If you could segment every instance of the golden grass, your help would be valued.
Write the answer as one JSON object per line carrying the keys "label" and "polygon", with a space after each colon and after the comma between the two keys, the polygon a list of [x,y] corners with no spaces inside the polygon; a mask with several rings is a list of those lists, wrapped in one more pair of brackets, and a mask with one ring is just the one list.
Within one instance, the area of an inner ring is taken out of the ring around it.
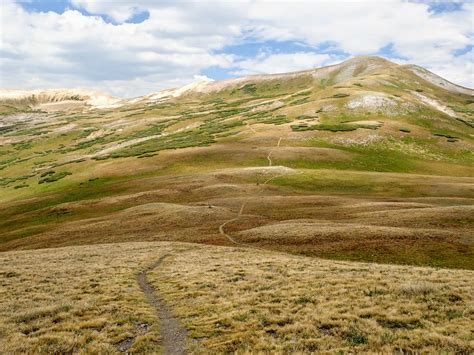
{"label": "golden grass", "polygon": [[[171,247],[164,245],[156,246],[152,249],[146,244],[139,244],[74,247],[57,249],[46,249],[30,252],[0,253],[0,354],[21,353],[112,353],[123,347],[130,347],[129,351],[142,352],[159,351],[161,347],[158,327],[155,312],[148,304],[136,281],[136,274],[152,263]],[[174,247],[175,252],[181,247]]]}
{"label": "golden grass", "polygon": [[141,353],[160,352],[159,323],[154,310],[147,302],[137,283],[136,275],[165,254],[169,255],[159,267],[148,274],[148,279],[166,300],[188,331],[189,349],[192,353],[227,352],[313,352],[356,351],[389,352],[398,351],[435,352],[439,351],[468,353],[473,351],[472,332],[474,273],[470,271],[407,267],[349,262],[336,262],[260,250],[163,242],[141,242],[0,253],[0,296],[0,353],[112,353],[129,347],[128,351]]}
{"label": "golden grass", "polygon": [[209,247],[195,248],[178,254],[161,268],[151,273],[156,287],[165,294],[170,303],[182,318],[195,342],[193,352],[270,352],[274,353],[343,351],[380,352],[406,351],[423,352],[453,352],[468,353],[474,350],[472,341],[473,291],[474,273],[469,271],[443,270],[347,262],[338,262],[292,256],[253,249]]}

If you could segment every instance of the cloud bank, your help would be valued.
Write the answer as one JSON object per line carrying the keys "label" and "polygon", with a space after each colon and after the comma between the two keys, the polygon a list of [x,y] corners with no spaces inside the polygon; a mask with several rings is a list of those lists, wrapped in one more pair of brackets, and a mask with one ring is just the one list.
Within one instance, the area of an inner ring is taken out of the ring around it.
{"label": "cloud bank", "polygon": [[[33,10],[21,3],[10,0],[2,0],[0,15],[0,86],[14,88],[86,87],[109,92],[119,96],[136,96],[192,82],[198,76],[208,73],[209,68],[217,69],[225,76],[285,72],[332,64],[356,55],[378,54],[398,62],[418,64],[458,84],[474,88],[473,48],[472,44],[474,5],[465,1],[445,9],[425,2],[391,1],[280,1],[149,1],[145,0],[113,2],[105,0],[66,0],[64,11],[49,11],[47,4]],[[251,53],[247,49],[256,42],[261,48]]]}

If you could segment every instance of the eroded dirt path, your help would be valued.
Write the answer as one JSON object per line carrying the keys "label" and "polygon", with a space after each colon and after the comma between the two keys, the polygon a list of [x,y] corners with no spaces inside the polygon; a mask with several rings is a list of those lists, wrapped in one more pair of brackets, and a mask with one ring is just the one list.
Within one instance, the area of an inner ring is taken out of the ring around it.
{"label": "eroded dirt path", "polygon": [[[271,155],[274,149],[271,149],[267,156],[267,159],[269,163],[269,166],[272,166],[273,161],[272,163]],[[277,148],[280,147],[281,142],[282,138],[283,137],[280,137],[277,144]]]}
{"label": "eroded dirt path", "polygon": [[145,295],[150,305],[154,307],[160,321],[160,331],[164,350],[164,354],[186,354],[187,335],[185,330],[181,327],[178,319],[172,315],[170,309],[149,282],[147,278],[147,273],[159,266],[168,255],[165,255],[161,257],[153,264],[138,274],[137,281],[141,289]]}
{"label": "eroded dirt path", "polygon": [[238,214],[236,217],[225,222],[219,226],[219,231],[221,235],[222,235],[235,244],[241,244],[235,240],[235,239],[225,232],[224,228],[227,224],[231,223],[240,219],[244,209],[247,201],[244,201],[241,206],[239,210]]}

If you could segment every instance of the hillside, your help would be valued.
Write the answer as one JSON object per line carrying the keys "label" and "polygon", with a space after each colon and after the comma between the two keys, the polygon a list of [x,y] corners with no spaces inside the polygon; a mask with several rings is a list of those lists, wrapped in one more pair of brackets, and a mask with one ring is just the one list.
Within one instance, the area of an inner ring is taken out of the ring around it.
{"label": "hillside", "polygon": [[206,82],[126,100],[83,90],[0,91],[0,251],[98,243],[165,240],[222,245],[254,246],[326,258],[473,269],[474,98],[472,90],[456,86],[420,67],[396,64],[377,57],[358,57],[333,66],[286,74],[253,76],[214,82]]}

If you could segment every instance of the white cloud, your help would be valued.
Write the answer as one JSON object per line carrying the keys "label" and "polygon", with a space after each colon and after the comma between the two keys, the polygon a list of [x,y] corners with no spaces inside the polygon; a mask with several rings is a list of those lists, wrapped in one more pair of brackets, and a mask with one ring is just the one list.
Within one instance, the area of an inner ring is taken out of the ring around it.
{"label": "white cloud", "polygon": [[234,73],[237,75],[265,74],[278,73],[282,73],[296,71],[333,64],[342,60],[339,57],[326,54],[318,54],[310,52],[298,52],[294,53],[282,53],[278,54],[262,53],[255,58],[238,61],[236,64],[240,69]]}
{"label": "white cloud", "polygon": [[141,8],[139,4],[135,4],[131,2],[127,4],[127,2],[110,2],[82,0],[71,0],[71,3],[77,7],[81,7],[85,9],[89,12],[95,14],[107,14],[118,23],[122,23],[126,21],[134,15],[142,11],[146,10],[146,8]]}
{"label": "white cloud", "polygon": [[324,42],[333,42],[341,50],[351,55],[373,54],[386,45],[392,44],[398,56],[406,57],[410,62],[424,66],[451,80],[464,85],[472,85],[473,73],[467,70],[470,66],[468,58],[457,58],[452,54],[456,50],[472,44],[474,4],[464,3],[462,10],[437,14],[430,12],[428,3],[414,3],[403,1],[388,1],[349,1],[345,2],[337,1],[295,1],[291,3],[279,2],[257,1],[250,14],[254,25],[253,34],[264,39],[276,39],[281,38],[299,40],[314,45]]}
{"label": "white cloud", "polygon": [[127,24],[115,25],[104,22],[102,18],[94,16],[85,16],[74,10],[67,11],[62,14],[52,13],[28,13],[19,6],[12,2],[2,4],[1,18],[2,28],[0,86],[29,88],[44,87],[70,87],[83,86],[105,90],[117,95],[134,96],[175,86],[180,86],[193,81],[193,76],[198,74],[203,69],[211,65],[223,67],[230,66],[234,56],[211,53],[214,48],[225,45],[228,41],[225,36],[181,30],[181,36],[177,36],[176,29],[167,33],[167,28],[161,29],[163,23],[149,20],[139,24]]}
{"label": "white cloud", "polygon": [[[472,20],[474,5],[465,2],[461,10],[447,13],[433,14],[426,3],[415,3],[399,0],[377,1],[234,1],[186,1],[166,2],[146,0],[126,1],[94,0],[71,0],[71,5],[85,9],[91,14],[106,15],[115,20],[116,24],[106,23],[100,16],[86,16],[75,10],[66,11],[62,14],[27,12],[11,0],[3,0],[0,15],[0,86],[23,88],[84,86],[107,91],[117,95],[134,96],[189,83],[206,67],[238,68],[234,71],[240,75],[251,73],[267,73],[298,70],[332,63],[340,58],[329,54],[309,52],[283,53],[262,52],[254,58],[243,58],[235,55],[217,54],[227,45],[254,40],[293,40],[316,47],[322,43],[330,43],[331,47],[349,55],[372,54],[390,43],[398,56],[405,57],[407,62],[419,64],[454,82],[473,87],[472,51],[458,57],[454,56],[455,51],[472,44]],[[141,11],[149,11],[149,19],[137,24],[125,22]]]}

